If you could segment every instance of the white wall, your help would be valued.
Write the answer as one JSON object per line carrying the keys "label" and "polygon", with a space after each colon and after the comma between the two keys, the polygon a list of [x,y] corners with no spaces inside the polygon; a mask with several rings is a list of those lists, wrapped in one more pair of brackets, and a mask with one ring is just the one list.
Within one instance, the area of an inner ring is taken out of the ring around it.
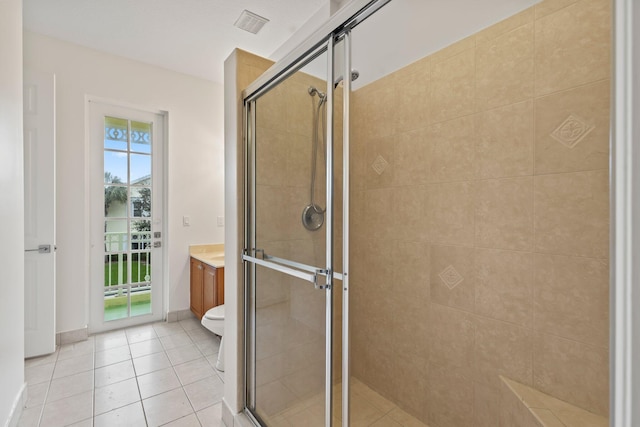
{"label": "white wall", "polygon": [[[237,95],[238,81],[237,71],[238,65],[238,51],[234,51],[225,61],[224,66],[225,81],[224,85],[225,131],[225,204],[227,233],[225,241],[225,305],[225,370],[226,374],[224,402],[222,417],[226,426],[233,426],[233,422],[226,418],[241,411],[244,403],[238,397],[240,392],[243,388],[241,383],[242,379],[241,371],[243,358],[240,351],[243,332],[241,314],[241,304],[243,284],[240,280],[242,274],[239,266],[241,262],[239,255],[245,243],[240,239],[242,225],[239,220],[242,214],[239,207],[239,198],[242,191],[242,183],[239,178],[238,164],[241,155],[238,151],[238,123],[241,119],[238,115]],[[226,409],[230,410],[231,414],[227,413]]]}
{"label": "white wall", "polygon": [[317,12],[313,15],[288,39],[268,57],[276,62],[288,54],[302,42],[310,36],[331,17],[331,9],[332,3],[327,2],[320,7]]}
{"label": "white wall", "polygon": [[24,229],[22,115],[22,0],[0,0],[0,56],[2,63],[0,67],[0,192],[3,200],[0,204],[0,218],[2,242],[0,246],[0,269],[2,273],[0,285],[0,425],[7,423],[14,405],[21,392],[24,380]]}
{"label": "white wall", "polygon": [[[223,85],[71,44],[38,34],[24,32],[24,59],[26,67],[56,74],[57,171],[57,251],[57,330],[61,332],[83,328],[88,322],[89,283],[88,278],[88,198],[85,193],[89,183],[85,174],[85,95],[100,97],[145,108],[168,111],[168,215],[165,219],[168,225],[168,235],[163,240],[169,258],[168,299],[167,310],[189,309],[189,275],[188,244],[219,243],[224,242],[224,229],[216,226],[216,217],[224,215]],[[191,216],[191,227],[182,227],[182,215]]]}

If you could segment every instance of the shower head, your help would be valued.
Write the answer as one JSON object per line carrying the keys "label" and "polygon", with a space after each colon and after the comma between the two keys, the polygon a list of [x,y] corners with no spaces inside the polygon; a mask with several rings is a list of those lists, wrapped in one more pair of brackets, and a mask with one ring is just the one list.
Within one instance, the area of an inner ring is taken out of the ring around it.
{"label": "shower head", "polygon": [[[326,94],[320,91],[313,86],[309,86],[308,91],[309,95],[313,97],[317,94],[322,101],[326,98]],[[354,81],[358,79],[360,75],[359,71],[355,69],[351,69],[351,81]],[[334,81],[334,89],[344,80],[343,75],[339,75]]]}
{"label": "shower head", "polygon": [[[354,81],[358,79],[360,75],[359,71],[355,69],[352,69],[351,72],[351,81]],[[343,75],[340,75],[339,77],[335,79],[334,84],[334,88],[336,88],[343,80]]]}

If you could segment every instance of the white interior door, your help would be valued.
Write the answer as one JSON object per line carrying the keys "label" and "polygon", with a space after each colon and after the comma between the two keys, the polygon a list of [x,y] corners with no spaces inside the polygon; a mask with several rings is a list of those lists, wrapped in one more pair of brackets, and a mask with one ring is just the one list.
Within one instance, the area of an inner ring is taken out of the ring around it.
{"label": "white interior door", "polygon": [[56,208],[55,163],[55,75],[25,70],[24,77],[24,165],[25,229],[25,357],[32,357],[55,352],[56,314],[55,301],[56,295],[55,212]]}
{"label": "white interior door", "polygon": [[163,217],[164,207],[163,172],[164,118],[162,114],[89,101],[89,138],[91,193],[90,233],[91,245],[91,318],[90,331],[97,332],[163,319],[163,272]]}

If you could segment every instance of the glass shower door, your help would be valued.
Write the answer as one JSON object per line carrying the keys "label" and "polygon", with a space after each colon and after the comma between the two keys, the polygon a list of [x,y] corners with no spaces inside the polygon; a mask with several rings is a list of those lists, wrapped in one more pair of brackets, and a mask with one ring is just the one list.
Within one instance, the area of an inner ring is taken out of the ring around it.
{"label": "glass shower door", "polygon": [[290,425],[292,417],[299,420],[297,425],[322,426],[331,418],[330,392],[327,385],[332,383],[332,341],[333,307],[331,281],[333,267],[332,150],[332,98],[326,76],[331,62],[333,47],[326,44],[310,57],[303,60],[298,70],[269,90],[263,92],[247,103],[247,117],[249,133],[247,164],[247,208],[245,264],[247,305],[247,407],[256,420],[267,426]]}

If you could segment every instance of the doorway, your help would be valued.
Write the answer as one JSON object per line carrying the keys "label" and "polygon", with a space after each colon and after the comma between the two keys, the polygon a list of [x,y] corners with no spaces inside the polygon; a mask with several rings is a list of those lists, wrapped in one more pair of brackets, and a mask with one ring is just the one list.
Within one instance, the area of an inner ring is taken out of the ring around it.
{"label": "doorway", "polygon": [[97,332],[161,320],[163,316],[163,269],[164,201],[163,176],[165,133],[164,117],[161,113],[144,111],[90,101],[89,106],[90,121],[91,227],[91,332]]}

